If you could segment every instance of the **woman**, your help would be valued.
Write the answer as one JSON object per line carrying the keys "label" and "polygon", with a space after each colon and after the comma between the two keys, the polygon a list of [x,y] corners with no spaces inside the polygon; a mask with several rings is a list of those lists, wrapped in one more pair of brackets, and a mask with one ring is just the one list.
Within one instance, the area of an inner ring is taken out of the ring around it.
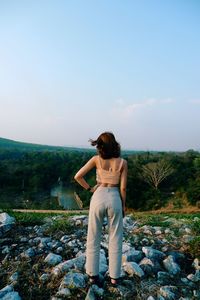
{"label": "woman", "polygon": [[[111,132],[104,132],[99,136],[97,140],[90,140],[92,146],[96,146],[98,153],[99,154],[92,157],[77,173],[74,178],[83,188],[93,193],[90,204],[86,253],[86,272],[89,276],[91,283],[99,283],[99,260],[101,236],[102,228],[104,217],[107,217],[108,221],[109,235],[109,273],[112,285],[117,285],[121,272],[122,247],[123,229],[123,216],[125,215],[125,211],[127,175],[127,163],[125,159],[120,158],[120,146]],[[93,188],[88,184],[84,178],[84,177],[92,168],[96,168],[96,177],[97,183]]]}

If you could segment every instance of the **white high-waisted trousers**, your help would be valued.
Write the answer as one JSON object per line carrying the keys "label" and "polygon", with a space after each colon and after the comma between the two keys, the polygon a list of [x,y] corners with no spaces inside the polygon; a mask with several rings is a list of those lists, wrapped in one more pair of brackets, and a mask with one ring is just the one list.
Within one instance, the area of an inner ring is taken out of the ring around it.
{"label": "white high-waisted trousers", "polygon": [[109,235],[109,247],[108,251],[109,257],[109,274],[111,278],[119,278],[121,273],[122,248],[123,230],[122,203],[118,187],[104,187],[100,186],[94,193],[91,199],[89,212],[88,229],[87,241],[86,250],[86,273],[91,276],[99,275],[99,267],[100,245],[101,240],[102,228],[104,217],[107,217],[108,221]]}

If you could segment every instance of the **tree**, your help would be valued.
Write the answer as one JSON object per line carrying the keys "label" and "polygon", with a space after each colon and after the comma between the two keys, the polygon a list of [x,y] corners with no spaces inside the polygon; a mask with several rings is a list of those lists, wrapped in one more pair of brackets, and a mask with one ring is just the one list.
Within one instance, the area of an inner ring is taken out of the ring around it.
{"label": "tree", "polygon": [[148,183],[152,186],[157,190],[160,183],[168,176],[173,172],[173,169],[169,163],[162,159],[163,160],[161,160],[157,162],[150,162],[142,166],[142,171],[141,175],[142,179]]}

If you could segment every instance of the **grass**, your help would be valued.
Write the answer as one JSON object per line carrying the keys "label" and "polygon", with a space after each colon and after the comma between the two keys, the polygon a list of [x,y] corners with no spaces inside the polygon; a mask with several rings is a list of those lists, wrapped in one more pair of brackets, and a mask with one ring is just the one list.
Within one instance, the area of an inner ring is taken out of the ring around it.
{"label": "grass", "polygon": [[66,214],[67,213],[48,212],[50,213],[30,212],[18,212],[8,209],[2,211],[6,212],[11,216],[16,218],[17,224],[23,225],[26,226],[42,225],[44,223],[44,219],[47,217],[60,216],[67,219],[70,216],[77,215],[77,213],[75,213],[71,212]]}
{"label": "grass", "polygon": [[50,234],[54,234],[60,231],[63,232],[68,233],[68,234],[73,232],[74,230],[74,226],[71,225],[73,224],[70,224],[68,219],[63,219],[65,220],[56,220],[51,224],[49,226],[47,230],[46,228],[45,234],[50,235]]}

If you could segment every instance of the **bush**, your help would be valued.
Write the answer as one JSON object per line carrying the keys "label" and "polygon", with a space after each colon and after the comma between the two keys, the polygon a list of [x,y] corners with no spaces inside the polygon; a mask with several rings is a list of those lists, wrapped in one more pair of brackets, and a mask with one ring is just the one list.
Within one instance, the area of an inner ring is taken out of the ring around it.
{"label": "bush", "polygon": [[194,258],[199,258],[200,260],[200,236],[199,236],[195,238],[191,241],[190,241],[189,245],[189,249],[188,249],[190,253]]}

